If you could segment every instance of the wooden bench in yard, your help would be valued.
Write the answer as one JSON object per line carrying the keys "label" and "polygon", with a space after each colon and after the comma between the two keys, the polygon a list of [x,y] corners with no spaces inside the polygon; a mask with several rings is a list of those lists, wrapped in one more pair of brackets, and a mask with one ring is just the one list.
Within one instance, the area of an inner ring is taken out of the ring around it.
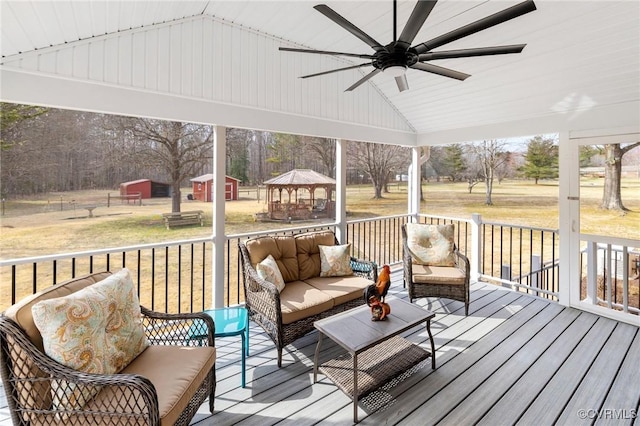
{"label": "wooden bench in yard", "polygon": [[165,224],[168,229],[175,226],[192,225],[198,225],[203,226],[203,211],[188,211],[184,212],[163,213],[163,219]]}

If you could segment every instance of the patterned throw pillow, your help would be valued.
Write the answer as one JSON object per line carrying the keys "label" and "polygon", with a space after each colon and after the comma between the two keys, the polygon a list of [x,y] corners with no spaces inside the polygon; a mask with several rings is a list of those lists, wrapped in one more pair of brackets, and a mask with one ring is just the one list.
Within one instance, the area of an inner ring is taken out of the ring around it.
{"label": "patterned throw pillow", "polygon": [[406,227],[407,235],[407,244],[415,263],[430,266],[455,266],[454,247],[454,224],[440,225],[432,225],[411,223],[407,223]]}
{"label": "patterned throw pillow", "polygon": [[[102,280],[67,296],[40,301],[32,307],[32,313],[35,324],[42,336],[45,353],[58,362],[76,370],[89,373],[112,374],[119,372],[125,367],[149,345],[141,320],[139,301],[129,271],[125,269]],[[71,383],[56,380],[52,385],[53,400],[54,406],[60,409],[80,410],[99,390],[93,387],[93,392],[86,390],[82,391]]]}
{"label": "patterned throw pillow", "polygon": [[327,246],[319,245],[319,250],[321,262],[321,266],[320,277],[332,277],[352,275],[353,273],[350,262],[350,248],[351,244],[346,244],[344,245],[339,245]]}
{"label": "patterned throw pillow", "polygon": [[279,292],[283,290],[285,286],[284,280],[276,262],[272,255],[268,255],[262,262],[258,263],[256,267],[256,271],[261,278],[265,280],[274,284]]}

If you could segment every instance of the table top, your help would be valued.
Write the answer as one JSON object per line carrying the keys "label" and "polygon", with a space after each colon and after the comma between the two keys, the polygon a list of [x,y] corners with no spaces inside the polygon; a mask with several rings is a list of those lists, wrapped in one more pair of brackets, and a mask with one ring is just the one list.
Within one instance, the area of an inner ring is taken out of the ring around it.
{"label": "table top", "polygon": [[209,315],[214,319],[215,327],[215,336],[223,336],[227,334],[236,334],[244,330],[247,324],[247,310],[242,307],[228,307],[224,308],[219,308],[202,311]]}
{"label": "table top", "polygon": [[366,305],[314,322],[314,327],[353,354],[357,354],[375,345],[388,338],[399,334],[423,322],[430,320],[435,314],[423,308],[400,299],[388,297],[385,301],[391,306],[391,312],[385,321],[372,321],[370,307]]}

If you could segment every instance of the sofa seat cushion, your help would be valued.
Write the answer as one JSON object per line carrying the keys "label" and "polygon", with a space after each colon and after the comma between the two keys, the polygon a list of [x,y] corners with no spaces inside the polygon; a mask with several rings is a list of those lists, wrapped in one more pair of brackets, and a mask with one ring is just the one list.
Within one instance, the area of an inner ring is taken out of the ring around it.
{"label": "sofa seat cushion", "polygon": [[299,234],[295,236],[295,240],[296,250],[299,268],[299,280],[306,280],[312,277],[319,277],[321,269],[320,245],[327,246],[331,246],[335,244],[335,236],[333,232],[329,231],[319,231],[317,232],[312,232]]}
{"label": "sofa seat cushion", "polygon": [[336,306],[359,298],[363,298],[365,288],[374,283],[366,278],[354,275],[350,276],[336,277],[321,277],[311,278],[305,281],[306,283],[328,295],[334,300]]}
{"label": "sofa seat cushion", "polygon": [[310,316],[319,314],[334,307],[334,301],[330,295],[302,281],[295,281],[288,283],[280,294],[282,315],[282,320],[283,324],[290,324],[298,320],[306,318]]}
{"label": "sofa seat cushion", "polygon": [[[161,420],[161,425],[173,425],[187,406],[190,400],[215,364],[216,356],[216,347],[211,347],[157,346],[148,347],[125,368],[120,373],[125,374],[136,374],[151,380],[156,390],[158,398],[159,413]],[[127,399],[113,394],[114,389],[121,393],[123,389],[110,388],[99,393],[86,407],[90,410],[94,404],[96,408],[105,403],[112,405],[114,401]],[[183,362],[186,358],[190,362]]]}
{"label": "sofa seat cushion", "polygon": [[445,284],[455,284],[464,285],[466,281],[466,277],[464,271],[456,267],[446,267],[421,265],[413,263],[412,268],[412,279],[414,283],[425,283],[436,284],[440,283]]}
{"label": "sofa seat cushion", "polygon": [[283,278],[286,283],[299,279],[299,268],[295,241],[293,237],[277,236],[266,236],[248,240],[245,245],[250,257],[250,261],[255,270],[257,265],[270,255],[273,257]]}

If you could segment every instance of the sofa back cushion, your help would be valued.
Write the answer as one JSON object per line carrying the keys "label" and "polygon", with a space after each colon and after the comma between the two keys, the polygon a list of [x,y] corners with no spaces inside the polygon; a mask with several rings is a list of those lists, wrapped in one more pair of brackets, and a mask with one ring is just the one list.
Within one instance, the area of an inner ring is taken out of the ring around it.
{"label": "sofa back cushion", "polygon": [[266,236],[248,240],[245,244],[250,257],[250,262],[255,269],[257,265],[270,255],[274,258],[284,281],[289,282],[299,280],[298,261],[296,251],[296,244],[293,236]]}
{"label": "sofa back cushion", "polygon": [[305,280],[311,278],[320,276],[321,268],[321,262],[319,245],[328,246],[335,245],[335,234],[331,231],[319,231],[307,233],[299,234],[295,236],[295,243],[299,268],[299,280]]}

